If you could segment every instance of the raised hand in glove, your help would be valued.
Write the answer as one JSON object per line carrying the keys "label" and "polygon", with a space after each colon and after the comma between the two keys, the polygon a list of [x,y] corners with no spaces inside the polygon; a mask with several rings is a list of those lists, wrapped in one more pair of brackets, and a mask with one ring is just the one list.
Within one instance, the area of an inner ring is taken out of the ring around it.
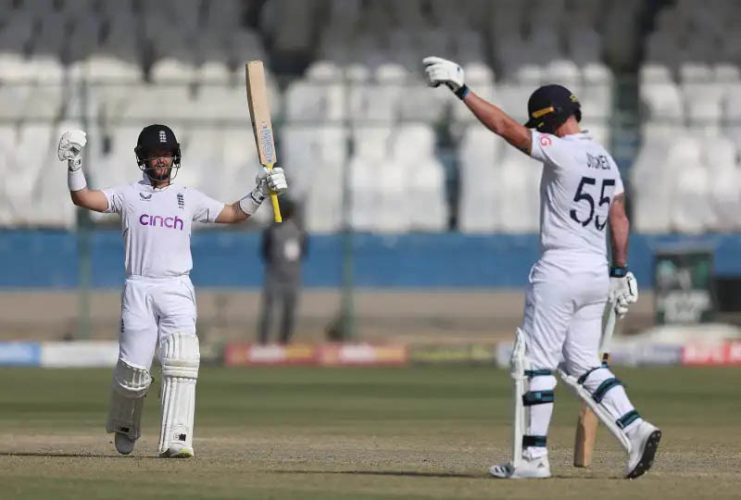
{"label": "raised hand in glove", "polygon": [[60,161],[67,161],[69,170],[74,171],[80,169],[82,162],[82,152],[86,145],[87,140],[85,131],[79,130],[72,130],[64,132],[60,139],[58,146],[58,157]]}
{"label": "raised hand in glove", "polygon": [[464,71],[457,63],[439,57],[431,56],[423,59],[428,85],[434,87],[444,84],[450,88],[460,99],[463,99],[468,92],[468,88],[464,82]]}

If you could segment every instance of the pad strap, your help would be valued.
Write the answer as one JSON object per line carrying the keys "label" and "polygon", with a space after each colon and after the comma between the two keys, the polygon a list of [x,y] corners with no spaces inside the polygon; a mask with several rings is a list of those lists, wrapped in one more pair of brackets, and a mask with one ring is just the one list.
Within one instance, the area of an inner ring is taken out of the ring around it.
{"label": "pad strap", "polygon": [[554,390],[542,390],[540,391],[532,391],[526,392],[523,396],[523,402],[524,406],[531,406],[536,405],[554,403]]}
{"label": "pad strap", "polygon": [[594,392],[592,396],[596,403],[600,403],[608,391],[615,387],[623,385],[620,380],[614,377],[603,381]]}
{"label": "pad strap", "polygon": [[625,429],[629,425],[640,417],[639,413],[635,410],[631,410],[626,413],[618,419],[617,419],[616,423],[620,429]]}
{"label": "pad strap", "polygon": [[523,448],[532,447],[547,447],[547,436],[537,435],[523,435],[522,444]]}
{"label": "pad strap", "polygon": [[586,380],[590,374],[599,369],[604,367],[606,367],[601,365],[592,368],[587,371],[583,374],[577,379],[577,383],[583,385],[583,384]]}

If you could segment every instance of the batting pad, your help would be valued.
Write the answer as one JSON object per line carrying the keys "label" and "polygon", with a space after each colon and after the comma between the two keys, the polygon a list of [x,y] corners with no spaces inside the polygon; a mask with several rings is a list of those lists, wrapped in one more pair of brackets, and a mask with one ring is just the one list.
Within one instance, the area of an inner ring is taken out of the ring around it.
{"label": "batting pad", "polygon": [[115,432],[127,435],[130,439],[135,440],[140,437],[140,424],[144,401],[152,380],[149,371],[145,368],[130,364],[120,358],[114,370],[113,377],[110,406],[106,430],[110,433]]}
{"label": "batting pad", "polygon": [[[559,369],[559,373],[563,381],[573,389],[579,397],[583,400],[599,419],[617,439],[625,450],[630,454],[632,447],[630,440],[620,424],[620,419],[616,420],[612,417],[601,396],[595,399],[595,395],[585,388],[582,382],[575,377],[566,373],[565,369],[562,365]],[[609,381],[618,379],[612,378],[607,380]]]}
{"label": "batting pad", "polygon": [[[549,369],[532,369],[530,360],[525,356],[526,346],[526,337],[522,330],[518,327],[515,342],[510,362],[510,372],[514,385],[514,399],[513,452],[512,465],[516,468],[521,465],[524,451],[531,447],[546,448],[547,440],[543,427],[547,430],[554,399],[554,389],[557,381]],[[547,414],[536,413],[542,405],[551,405],[547,410]],[[539,429],[542,433],[536,434],[534,429]]]}
{"label": "batting pad", "polygon": [[195,391],[200,359],[198,338],[193,334],[175,333],[166,338],[160,348],[160,359],[162,367],[162,386],[161,401],[162,417],[159,448],[161,454],[171,449],[192,448],[195,402]]}

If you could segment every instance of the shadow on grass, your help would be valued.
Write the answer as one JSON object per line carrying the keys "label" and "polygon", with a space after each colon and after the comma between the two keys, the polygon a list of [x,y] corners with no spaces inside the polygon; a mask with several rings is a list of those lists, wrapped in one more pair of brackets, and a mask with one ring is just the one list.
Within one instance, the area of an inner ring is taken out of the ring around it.
{"label": "shadow on grass", "polygon": [[455,478],[463,478],[484,479],[489,476],[482,475],[459,473],[431,472],[407,471],[375,471],[353,470],[327,471],[315,470],[273,470],[268,472],[282,474],[315,474],[319,475],[326,474],[351,475],[388,476],[411,477]]}
{"label": "shadow on grass", "polygon": [[4,451],[0,450],[0,457],[28,457],[51,458],[118,458],[125,459],[129,458],[140,459],[159,459],[159,457],[153,456],[137,456],[139,455],[126,456],[115,453],[107,454],[85,453],[82,452],[78,453],[64,452],[42,451],[29,452],[25,451]]}
{"label": "shadow on grass", "polygon": [[[390,476],[401,477],[451,478],[477,479],[495,482],[502,481],[491,477],[488,473],[477,474],[434,472],[406,471],[374,471],[352,470],[329,471],[315,470],[265,470],[261,472],[284,474],[296,474],[319,475],[329,474],[344,475]],[[624,481],[625,479],[621,477],[611,476],[590,476],[553,475],[550,480],[614,480]]]}

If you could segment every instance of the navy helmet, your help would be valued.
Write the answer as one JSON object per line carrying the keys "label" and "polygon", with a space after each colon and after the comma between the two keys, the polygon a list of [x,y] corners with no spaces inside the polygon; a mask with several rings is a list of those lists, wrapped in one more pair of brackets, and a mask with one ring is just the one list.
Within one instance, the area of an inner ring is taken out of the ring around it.
{"label": "navy helmet", "polygon": [[173,159],[172,168],[179,169],[181,160],[181,149],[173,131],[168,126],[160,124],[153,124],[146,127],[140,132],[135,149],[136,160],[141,170],[145,172],[150,178],[157,180],[166,180],[170,175],[170,170],[164,176],[157,176],[147,164],[147,160],[155,155],[156,153],[164,151],[172,153]]}
{"label": "navy helmet", "polygon": [[577,121],[581,120],[580,102],[572,92],[563,86],[555,84],[548,84],[540,87],[532,93],[528,101],[528,115],[529,119],[525,126],[529,128],[534,128],[541,132],[552,133],[572,115],[576,117]]}

